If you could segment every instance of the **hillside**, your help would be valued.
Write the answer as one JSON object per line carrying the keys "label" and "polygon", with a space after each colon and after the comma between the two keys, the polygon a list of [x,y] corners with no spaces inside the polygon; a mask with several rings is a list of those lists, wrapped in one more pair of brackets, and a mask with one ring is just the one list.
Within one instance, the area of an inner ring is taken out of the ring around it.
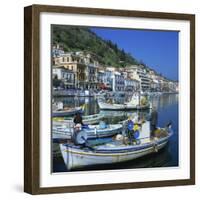
{"label": "hillside", "polygon": [[121,67],[128,65],[138,64],[139,62],[129,54],[127,53],[122,49],[121,49],[115,44],[113,42],[104,40],[98,36],[88,28],[84,27],[63,26],[61,25],[53,25],[52,28],[52,40],[53,44],[59,44],[63,47],[64,51],[90,51],[98,55],[99,61],[102,64],[110,66]]}

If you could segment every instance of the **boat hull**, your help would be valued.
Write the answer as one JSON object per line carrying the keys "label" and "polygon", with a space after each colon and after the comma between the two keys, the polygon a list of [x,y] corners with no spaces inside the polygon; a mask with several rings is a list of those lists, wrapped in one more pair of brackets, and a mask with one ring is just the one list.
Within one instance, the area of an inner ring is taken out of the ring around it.
{"label": "boat hull", "polygon": [[143,110],[148,109],[150,108],[150,104],[144,105],[145,106],[139,105],[123,104],[111,104],[103,102],[98,102],[99,108],[102,110]]}
{"label": "boat hull", "polygon": [[167,144],[168,140],[168,136],[164,139],[147,145],[143,148],[142,146],[137,147],[137,145],[133,146],[134,145],[128,147],[124,149],[106,150],[99,150],[81,149],[80,147],[67,145],[63,144],[60,144],[60,148],[67,170],[70,170],[78,168],[83,168],[89,166],[95,165],[110,164],[119,163],[129,161],[158,151],[164,147]]}
{"label": "boat hull", "polygon": [[[95,115],[84,116],[82,117],[83,119],[83,123],[86,124],[95,124],[100,123],[98,122],[104,118],[104,117],[103,115],[97,114]],[[55,125],[59,125],[71,123],[73,122],[73,118],[69,118],[71,119],[56,120],[53,120],[53,122]]]}
{"label": "boat hull", "polygon": [[[86,132],[87,136],[88,139],[103,138],[107,137],[111,137],[119,133],[121,133],[122,129],[122,125],[118,124],[120,125],[110,125],[110,127],[105,129],[96,129],[95,131],[95,128],[87,129],[82,129]],[[59,130],[53,129],[53,139],[71,139],[72,137],[72,129]]]}
{"label": "boat hull", "polygon": [[52,117],[65,117],[75,115],[77,113],[82,112],[82,108],[77,108],[79,109],[75,109],[71,111],[53,111],[52,113]]}

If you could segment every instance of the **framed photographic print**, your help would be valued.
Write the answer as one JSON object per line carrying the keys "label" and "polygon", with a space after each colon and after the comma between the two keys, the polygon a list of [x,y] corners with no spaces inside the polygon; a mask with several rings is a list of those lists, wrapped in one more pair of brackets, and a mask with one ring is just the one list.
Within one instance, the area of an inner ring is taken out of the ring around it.
{"label": "framed photographic print", "polygon": [[24,191],[32,194],[73,192],[152,187],[187,185],[195,184],[195,16],[190,14],[151,12],[55,6],[41,5],[32,5],[24,8],[24,90],[25,94],[24,107]]}

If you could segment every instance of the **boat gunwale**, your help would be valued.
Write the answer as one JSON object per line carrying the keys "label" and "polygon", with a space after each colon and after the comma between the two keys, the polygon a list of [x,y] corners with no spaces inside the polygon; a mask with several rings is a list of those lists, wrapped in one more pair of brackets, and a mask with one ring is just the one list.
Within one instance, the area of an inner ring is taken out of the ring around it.
{"label": "boat gunwale", "polygon": [[[141,150],[146,148],[155,146],[168,141],[168,140],[172,135],[172,133],[169,134],[169,135],[160,139],[156,141],[149,142],[142,145],[129,145],[131,146],[130,148],[126,148],[125,150],[125,148],[111,149],[95,149],[94,147],[94,153],[99,153],[97,152],[104,153],[102,152],[108,153],[110,152],[114,154],[117,153],[121,153],[129,151],[134,151]],[[81,146],[79,146],[72,144],[61,144],[67,147],[68,148],[76,149],[77,150],[81,150],[81,151],[86,153],[87,152],[92,152],[92,150],[91,149],[86,147],[86,148],[83,149]]]}
{"label": "boat gunwale", "polygon": [[112,104],[103,103],[105,104],[105,108],[103,105],[103,108],[100,104],[99,106],[101,110],[117,110],[115,111],[119,110],[117,111],[124,110],[138,110],[151,109],[150,106],[150,104],[145,106],[139,106],[131,107],[127,105],[120,106],[116,106],[116,107]]}
{"label": "boat gunwale", "polygon": [[101,110],[135,110],[150,109],[151,107],[150,103],[149,103],[145,105],[135,105],[134,108],[132,104],[128,102],[123,104],[117,104],[115,103],[113,104],[101,101],[98,100],[98,104]]}
{"label": "boat gunwale", "polygon": [[[75,151],[71,148],[72,149],[68,148],[70,149],[65,149],[64,152],[68,152],[68,153],[84,155],[91,156],[125,156],[129,155],[142,153],[149,150],[153,149],[154,147],[153,145],[149,145],[148,147],[132,151],[128,150],[130,151],[120,152],[106,152],[90,151],[92,150],[88,151]],[[157,145],[159,146],[167,144],[168,140],[167,142],[166,140],[162,142]]]}
{"label": "boat gunwale", "polygon": [[[94,127],[87,129],[88,128],[84,129],[81,130],[84,130],[88,133],[95,131],[95,129],[96,129],[97,132],[111,132],[115,131],[120,130],[123,128],[121,124],[112,124],[108,126],[110,126],[110,127],[99,129],[101,128],[93,128]],[[66,128],[66,130],[71,128],[54,127],[56,128],[53,128],[53,131],[62,132],[64,133],[68,131],[65,131]],[[88,125],[91,126],[96,126],[94,125]],[[59,126],[58,124],[57,126]]]}

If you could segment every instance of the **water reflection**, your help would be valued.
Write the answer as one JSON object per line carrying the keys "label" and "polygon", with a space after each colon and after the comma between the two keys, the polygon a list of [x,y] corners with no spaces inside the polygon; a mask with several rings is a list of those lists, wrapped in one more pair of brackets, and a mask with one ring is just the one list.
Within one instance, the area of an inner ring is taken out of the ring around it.
{"label": "water reflection", "polygon": [[158,109],[161,109],[174,104],[178,104],[178,94],[164,94],[160,96],[155,97],[157,96],[151,98],[152,106],[154,106]]}

